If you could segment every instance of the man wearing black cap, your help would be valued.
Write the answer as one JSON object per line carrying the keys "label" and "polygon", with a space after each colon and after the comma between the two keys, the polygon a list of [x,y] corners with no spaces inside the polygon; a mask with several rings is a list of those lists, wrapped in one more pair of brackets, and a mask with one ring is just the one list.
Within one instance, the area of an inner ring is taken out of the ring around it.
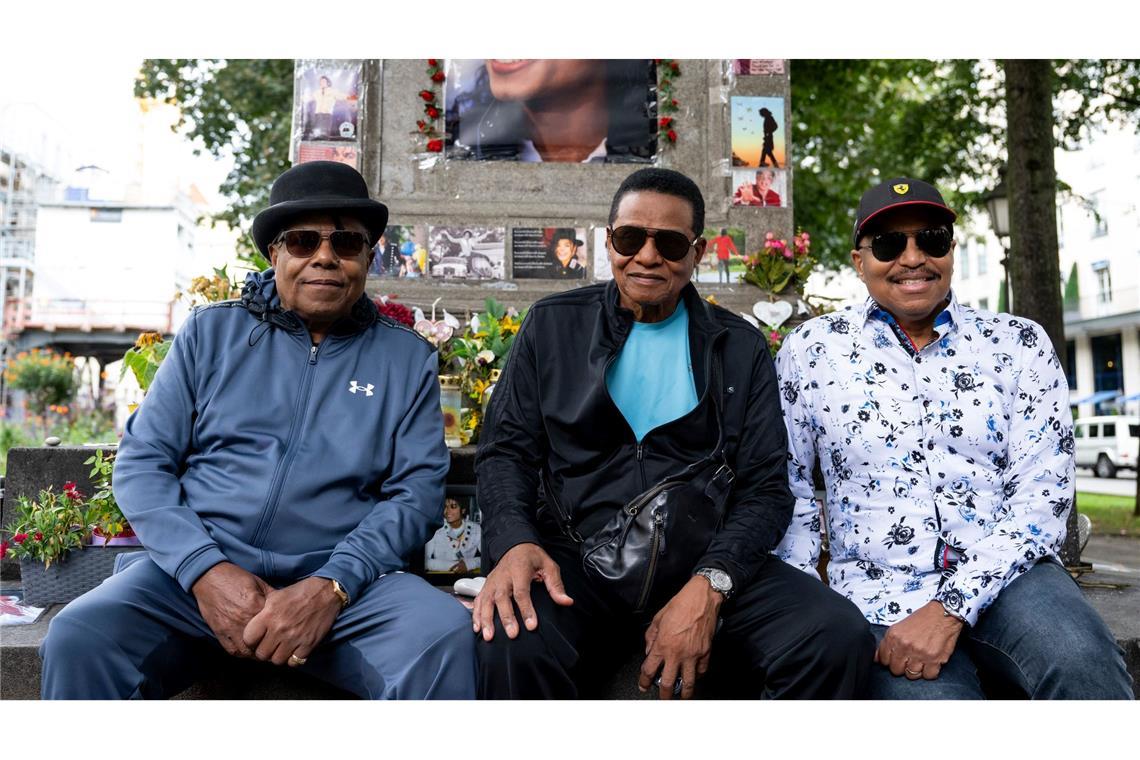
{"label": "man wearing black cap", "polygon": [[289,169],[274,182],[269,206],[254,219],[252,237],[274,268],[248,277],[240,300],[214,304],[195,310],[176,337],[143,403],[129,421],[119,448],[113,480],[116,499],[148,551],[137,554],[105,583],[72,603],[53,620],[40,654],[44,657],[42,696],[49,699],[155,697],[174,695],[195,680],[207,655],[226,654],[296,667],[364,698],[473,698],[476,669],[468,617],[461,605],[413,575],[401,573],[408,555],[439,527],[449,457],[444,446],[435,350],[408,328],[381,316],[363,290],[372,248],[387,224],[387,207],[369,197],[365,181],[353,168],[334,162],[311,162]]}
{"label": "man wearing black cap", "polygon": [[[858,207],[851,258],[870,295],[864,304],[809,320],[787,337],[776,359],[789,444],[789,480],[797,502],[792,522],[776,554],[813,575],[819,559],[824,514],[829,541],[828,583],[860,607],[878,641],[870,684],[872,697],[906,699],[982,699],[982,683],[1037,698],[1127,698],[1132,693],[1122,657],[1111,635],[1057,559],[1074,497],[1073,435],[1066,380],[1046,333],[1031,320],[974,309],[957,302],[951,291],[955,216],[934,187],[920,180],[896,177],[866,191]],[[825,512],[814,498],[811,472],[818,460],[826,486]]]}

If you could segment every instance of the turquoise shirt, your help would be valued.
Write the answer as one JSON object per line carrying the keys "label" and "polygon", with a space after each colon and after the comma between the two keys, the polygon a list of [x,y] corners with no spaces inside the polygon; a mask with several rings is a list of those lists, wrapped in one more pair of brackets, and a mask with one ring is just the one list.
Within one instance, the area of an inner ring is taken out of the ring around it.
{"label": "turquoise shirt", "polygon": [[688,334],[688,314],[681,300],[674,313],[661,322],[653,323],[634,322],[632,331],[619,354],[607,371],[606,382],[611,397],[633,430],[639,442],[654,428],[685,415],[697,405],[697,397],[691,361]]}

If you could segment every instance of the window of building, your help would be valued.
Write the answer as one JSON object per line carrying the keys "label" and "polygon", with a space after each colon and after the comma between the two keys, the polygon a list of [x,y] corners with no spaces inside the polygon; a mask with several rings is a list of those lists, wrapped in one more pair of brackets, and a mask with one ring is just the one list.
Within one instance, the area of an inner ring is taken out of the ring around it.
{"label": "window of building", "polygon": [[1105,304],[1111,303],[1113,298],[1111,275],[1109,263],[1107,260],[1093,262],[1092,266],[1097,284],[1097,297],[1098,303]]}
{"label": "window of building", "polygon": [[988,298],[979,298],[978,305],[979,309],[985,310],[989,310],[989,303]]}
{"label": "window of building", "polygon": [[123,210],[120,208],[92,208],[90,211],[92,222],[105,222],[118,223],[122,221],[122,214]]}
{"label": "window of building", "polygon": [[1093,214],[1093,219],[1094,225],[1092,234],[1092,238],[1104,236],[1108,234],[1108,225],[1106,217],[1100,211],[1101,205],[1099,195],[1101,191],[1091,194],[1089,206]]}
{"label": "window of building", "polygon": [[[1089,339],[1092,352],[1094,379],[1094,392],[1109,391],[1120,392],[1123,388],[1122,357],[1122,337],[1120,333],[1094,336]],[[1108,402],[1098,402],[1094,408],[1094,414],[1106,414],[1110,411]]]}
{"label": "window of building", "polygon": [[963,241],[958,248],[957,257],[957,264],[961,279],[968,279],[970,275],[970,249],[968,241]]}
{"label": "window of building", "polygon": [[978,243],[975,255],[975,268],[977,275],[981,276],[987,274],[988,269],[987,254],[985,243]]}
{"label": "window of building", "polygon": [[1066,347],[1066,354],[1065,375],[1067,384],[1070,389],[1074,389],[1077,385],[1076,372],[1076,344],[1075,340],[1067,340],[1065,345]]}

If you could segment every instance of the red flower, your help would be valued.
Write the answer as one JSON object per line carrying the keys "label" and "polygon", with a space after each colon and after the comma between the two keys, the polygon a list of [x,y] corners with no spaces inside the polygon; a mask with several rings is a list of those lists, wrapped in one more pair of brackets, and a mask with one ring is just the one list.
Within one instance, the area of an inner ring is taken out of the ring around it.
{"label": "red flower", "polygon": [[442,152],[443,146],[443,141],[440,139],[433,139],[428,141],[427,146],[427,150],[430,152]]}
{"label": "red flower", "polygon": [[439,60],[435,59],[427,59],[427,62],[429,67],[433,67],[437,66]]}
{"label": "red flower", "polygon": [[421,131],[425,130],[427,126],[426,122],[422,120],[417,120],[416,125],[417,123],[417,128]]}
{"label": "red flower", "polygon": [[2,559],[7,555],[9,544],[5,541],[0,543],[0,559]]}
{"label": "red flower", "polygon": [[676,99],[671,99],[671,105],[674,107],[678,107],[679,103]]}
{"label": "red flower", "polygon": [[662,117],[659,121],[659,128],[666,128],[670,127],[673,121],[673,117]]}
{"label": "red flower", "polygon": [[670,67],[673,73],[678,73],[679,75],[679,64],[675,62],[671,62],[673,63],[670,63]]}
{"label": "red flower", "polygon": [[440,114],[440,110],[433,105],[428,105],[425,110],[426,114],[433,119],[437,118]]}
{"label": "red flower", "polygon": [[396,321],[406,325],[411,328],[414,323],[414,314],[411,309],[404,305],[390,299],[386,302],[382,302],[378,298],[375,303],[379,312],[384,315]]}
{"label": "red flower", "polygon": [[37,531],[33,536],[34,541],[41,541],[43,540],[43,536],[42,532]]}
{"label": "red flower", "polygon": [[671,128],[667,133],[667,137],[671,143],[676,142],[677,138],[676,132]]}
{"label": "red flower", "polygon": [[437,71],[431,75],[431,79],[433,82],[440,83],[445,80],[445,75],[443,71]]}
{"label": "red flower", "polygon": [[435,100],[435,95],[432,91],[428,90],[422,90],[417,94],[426,102],[431,102]]}
{"label": "red flower", "polygon": [[21,544],[28,538],[28,534],[24,533],[17,533],[13,535],[13,541],[17,544]]}

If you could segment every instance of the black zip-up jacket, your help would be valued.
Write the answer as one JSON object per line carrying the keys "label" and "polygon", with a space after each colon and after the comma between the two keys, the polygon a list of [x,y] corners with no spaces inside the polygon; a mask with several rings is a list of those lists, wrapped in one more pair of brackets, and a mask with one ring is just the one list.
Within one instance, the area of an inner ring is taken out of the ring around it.
{"label": "black zip-up jacket", "polygon": [[482,511],[484,546],[494,564],[513,546],[559,533],[538,495],[541,468],[548,464],[552,487],[580,534],[592,534],[631,498],[713,450],[717,434],[708,382],[713,350],[721,354],[727,464],[737,473],[723,525],[696,567],[716,567],[729,573],[737,590],[745,586],[785,534],[795,504],[787,482],[787,446],[775,370],[763,334],[738,316],[702,300],[691,283],[682,292],[689,316],[689,340],[698,405],[685,416],[652,429],[639,445],[631,428],[610,397],[605,381],[607,366],[617,357],[632,328],[633,313],[619,306],[617,286],[613,281],[547,296],[534,304],[526,317],[490,403],[476,457],[477,499]]}

